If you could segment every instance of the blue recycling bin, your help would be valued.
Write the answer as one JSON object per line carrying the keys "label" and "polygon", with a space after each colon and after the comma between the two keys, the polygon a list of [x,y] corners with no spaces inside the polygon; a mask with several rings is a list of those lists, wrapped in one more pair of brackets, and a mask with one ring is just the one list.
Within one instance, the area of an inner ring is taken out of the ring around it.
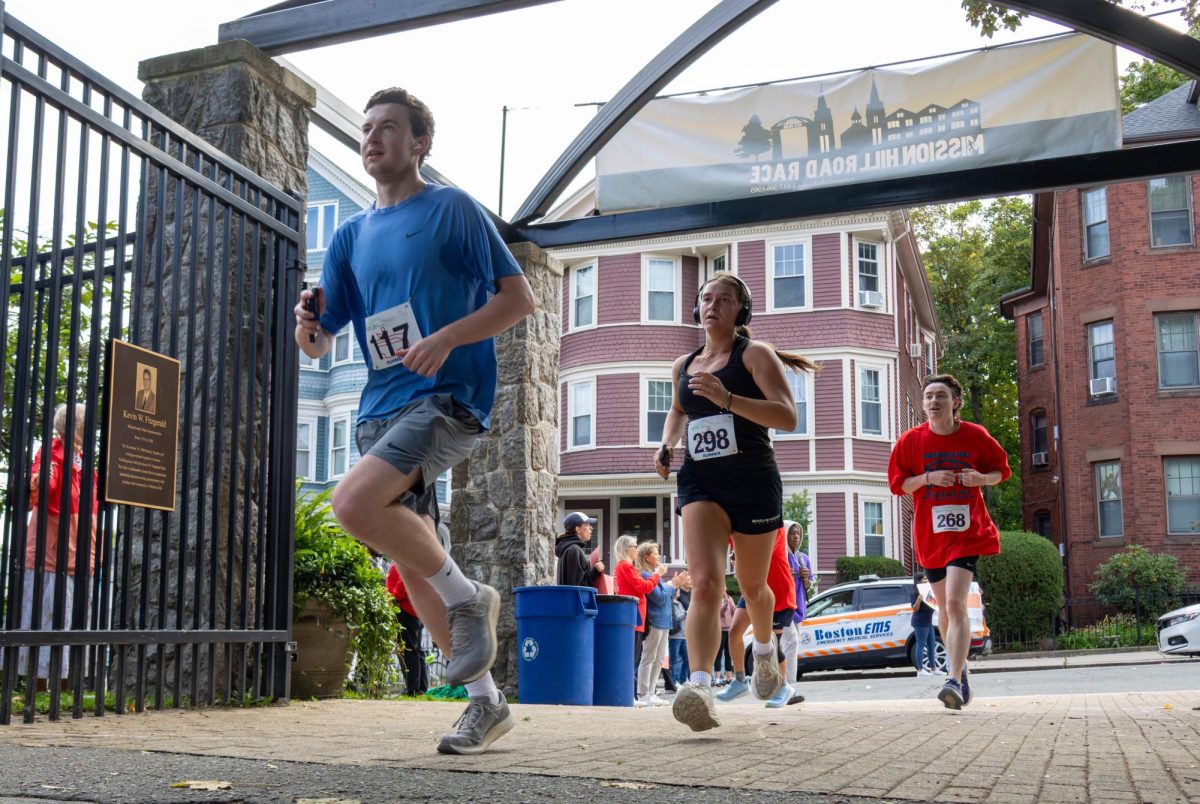
{"label": "blue recycling bin", "polygon": [[542,704],[593,705],[594,621],[597,614],[596,589],[589,587],[556,585],[523,587],[513,590],[517,637],[518,699],[521,703]]}
{"label": "blue recycling bin", "polygon": [[618,706],[633,707],[635,698],[633,664],[638,609],[636,598],[622,595],[597,595],[598,614],[595,619],[595,652],[593,694],[593,704],[597,706]]}

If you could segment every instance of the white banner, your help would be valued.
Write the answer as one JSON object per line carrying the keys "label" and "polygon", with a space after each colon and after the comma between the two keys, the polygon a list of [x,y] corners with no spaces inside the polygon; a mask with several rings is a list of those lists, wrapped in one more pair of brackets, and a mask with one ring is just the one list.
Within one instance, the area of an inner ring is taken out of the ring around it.
{"label": "white banner", "polygon": [[597,158],[598,206],[605,212],[713,201],[1110,150],[1120,148],[1120,111],[1114,46],[1078,33],[1054,39],[979,52],[907,69],[873,69],[823,80],[763,86],[716,95],[651,101],[600,153]]}

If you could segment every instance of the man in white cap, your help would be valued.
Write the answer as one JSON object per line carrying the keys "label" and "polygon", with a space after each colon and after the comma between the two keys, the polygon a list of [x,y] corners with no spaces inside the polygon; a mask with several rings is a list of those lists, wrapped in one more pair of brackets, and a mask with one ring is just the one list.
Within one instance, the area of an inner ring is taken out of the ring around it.
{"label": "man in white cap", "polygon": [[555,553],[557,558],[556,571],[556,583],[561,585],[592,586],[596,578],[604,572],[603,562],[597,562],[594,566],[590,563],[588,555],[592,533],[597,520],[581,512],[573,512],[566,516],[563,523],[564,531],[556,540]]}

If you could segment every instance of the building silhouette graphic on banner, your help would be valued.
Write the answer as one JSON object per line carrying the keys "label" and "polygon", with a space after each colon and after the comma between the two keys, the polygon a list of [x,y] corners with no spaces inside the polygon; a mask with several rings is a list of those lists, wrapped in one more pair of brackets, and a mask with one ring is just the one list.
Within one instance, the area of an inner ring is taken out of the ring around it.
{"label": "building silhouette graphic on banner", "polygon": [[[757,114],[752,116],[744,127],[734,152],[738,157],[760,160],[763,153],[770,152],[770,162],[755,169],[752,180],[757,183],[798,181],[803,176],[809,179],[948,159],[957,159],[983,153],[984,145],[980,103],[965,97],[949,107],[931,103],[914,112],[902,106],[888,114],[873,79],[864,117],[856,105],[850,116],[850,125],[841,133],[838,145],[833,112],[822,91],[811,116],[790,115],[777,120],[768,129]],[[806,151],[799,153],[785,147],[785,131],[804,128]]]}

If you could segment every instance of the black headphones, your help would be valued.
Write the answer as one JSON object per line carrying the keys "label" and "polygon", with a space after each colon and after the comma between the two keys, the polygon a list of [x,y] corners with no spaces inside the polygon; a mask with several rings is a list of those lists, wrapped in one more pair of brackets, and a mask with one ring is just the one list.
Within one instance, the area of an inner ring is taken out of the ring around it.
{"label": "black headphones", "polygon": [[744,299],[735,320],[735,326],[744,326],[750,322],[752,315],[752,298],[750,290],[744,281],[735,275],[727,272],[721,272],[702,283],[697,292],[693,313],[694,323],[701,323],[699,307],[700,297],[704,287],[713,281],[719,276],[727,277],[737,283],[740,287]]}

